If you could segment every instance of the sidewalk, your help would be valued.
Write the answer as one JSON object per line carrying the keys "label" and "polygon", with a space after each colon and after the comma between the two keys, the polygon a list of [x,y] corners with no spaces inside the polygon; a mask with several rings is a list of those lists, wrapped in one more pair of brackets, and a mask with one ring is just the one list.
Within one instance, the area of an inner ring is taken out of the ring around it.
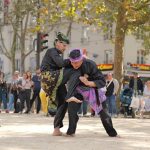
{"label": "sidewalk", "polygon": [[[27,114],[8,114],[2,113],[0,116],[0,150],[136,150],[150,150],[150,119],[142,119],[120,118],[113,118],[113,122],[114,126],[121,138],[112,138],[107,136],[99,118],[87,118],[81,117],[78,124],[76,135],[75,137],[55,137],[51,135],[53,130],[53,119],[55,118],[50,117],[46,117],[41,114],[38,115],[34,114],[25,115]],[[65,126],[62,130],[64,133],[67,129],[68,120],[66,116],[64,123]]]}

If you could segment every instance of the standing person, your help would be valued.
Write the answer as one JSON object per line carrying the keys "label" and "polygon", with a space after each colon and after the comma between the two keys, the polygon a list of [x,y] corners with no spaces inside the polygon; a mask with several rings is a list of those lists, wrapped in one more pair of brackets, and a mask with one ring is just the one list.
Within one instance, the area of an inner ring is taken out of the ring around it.
{"label": "standing person", "polygon": [[133,91],[133,94],[136,96],[141,96],[143,93],[144,86],[142,81],[140,77],[139,77],[137,72],[133,72],[133,77],[130,78],[129,85],[129,89],[130,87]]}
{"label": "standing person", "polygon": [[[13,95],[14,87],[12,86],[12,82],[8,87],[8,97],[9,101],[8,108],[10,110],[8,111],[13,110],[14,106],[14,93]],[[12,80],[16,78],[15,77],[13,74]]]}
{"label": "standing person", "polygon": [[14,101],[14,113],[18,113],[19,112],[17,108],[19,107],[17,107],[18,93],[18,83],[21,78],[20,75],[19,71],[16,70],[13,75],[11,83],[11,87],[10,87],[12,95],[13,93]]}
{"label": "standing person", "polygon": [[[64,60],[62,55],[65,51],[66,50],[69,43],[67,36],[60,32],[58,32],[58,33],[55,40],[54,41],[54,47],[47,50],[47,51],[42,61],[41,66],[41,87],[45,92],[49,98],[48,107],[51,109],[55,109],[61,105],[64,101],[65,96],[67,91],[65,85],[60,85],[61,82],[63,77],[63,67],[69,64],[70,63],[68,60]],[[57,104],[56,102],[57,99]],[[56,96],[57,94],[57,98]]]}
{"label": "standing person", "polygon": [[[69,56],[71,63],[71,64],[76,71],[80,71],[82,76],[74,78],[74,82],[70,80],[68,84],[68,88],[72,86],[74,86],[74,91],[73,89],[72,93],[68,93],[66,97],[68,104],[69,128],[68,126],[67,135],[72,137],[75,133],[77,125],[79,118],[77,114],[78,111],[81,105],[82,104],[76,100],[87,100],[91,106],[100,117],[100,118],[105,129],[109,136],[113,137],[117,136],[117,132],[116,131],[113,127],[111,118],[110,117],[107,113],[105,108],[106,108],[104,91],[101,89],[106,86],[104,85],[106,84],[105,79],[103,75],[94,62],[83,57],[82,51],[79,49],[75,49],[70,52]],[[58,110],[55,117],[54,124],[54,130],[53,135],[56,136],[62,135],[59,129],[63,126],[62,121],[64,117],[64,113],[66,108],[65,106],[65,102]]]}
{"label": "standing person", "polygon": [[119,82],[115,79],[113,77],[112,73],[108,73],[106,79],[106,89],[107,87],[106,95],[107,99],[106,102],[107,100],[108,111],[110,115],[110,116],[115,117],[117,117],[117,111],[116,100],[116,96],[118,92],[119,86]]}
{"label": "standing person", "polygon": [[36,113],[38,114],[41,108],[41,101],[39,93],[40,93],[41,85],[41,74],[40,69],[37,69],[36,72],[36,76],[35,74],[32,78],[33,84],[33,94],[32,98],[30,102],[30,110],[32,107],[33,103],[37,97],[37,104]]}
{"label": "standing person", "polygon": [[0,114],[1,112],[1,103],[3,103],[3,106],[6,113],[9,113],[9,110],[7,108],[7,85],[5,80],[4,79],[4,73],[0,71]]}
{"label": "standing person", "polygon": [[143,118],[143,113],[146,112],[150,112],[150,80],[148,80],[145,84],[143,94],[143,96],[140,103],[141,110],[140,111],[141,118]]}
{"label": "standing person", "polygon": [[19,92],[19,96],[21,103],[21,113],[23,112],[24,106],[24,102],[25,100],[26,104],[27,107],[25,112],[26,114],[30,113],[30,102],[31,88],[33,84],[29,76],[29,79],[26,71],[24,74],[23,72],[23,76],[21,80],[20,78],[20,81],[18,83]]}
{"label": "standing person", "polygon": [[132,100],[131,103],[130,107],[132,107],[132,109],[136,116],[136,113],[139,109],[140,107],[140,103],[142,98],[144,87],[143,83],[140,77],[139,77],[137,72],[133,72],[133,77],[130,78],[129,84],[129,88],[131,88],[133,92]]}

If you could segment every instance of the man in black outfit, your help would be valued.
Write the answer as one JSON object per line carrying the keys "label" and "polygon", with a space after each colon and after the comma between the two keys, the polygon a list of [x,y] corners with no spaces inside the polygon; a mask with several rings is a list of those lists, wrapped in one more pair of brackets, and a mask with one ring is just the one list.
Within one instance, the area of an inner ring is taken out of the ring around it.
{"label": "man in black outfit", "polygon": [[[81,86],[89,87],[95,89],[96,100],[98,105],[102,105],[102,109],[98,112],[99,115],[103,125],[108,135],[112,137],[116,137],[117,136],[117,132],[116,131],[113,127],[111,117],[107,114],[106,107],[106,103],[104,102],[100,104],[98,93],[98,89],[105,87],[106,82],[104,77],[100,70],[99,71],[95,63],[91,60],[84,58],[82,54],[81,50],[77,49],[70,51],[69,57],[72,65],[75,71],[79,73],[73,74],[70,76],[68,83],[68,88],[69,90],[66,97],[66,101],[68,102],[68,104],[65,102],[64,104],[60,106],[56,114],[54,121],[54,130],[53,135],[55,136],[59,136],[63,134],[60,132],[60,128],[64,126],[62,122],[66,112],[68,106],[69,126],[66,135],[69,136],[74,136],[79,118],[77,113],[80,108],[81,104],[80,102],[84,100],[84,98],[82,94],[82,91],[81,93],[77,91],[77,86],[83,85]],[[79,100],[81,101],[76,101]]]}
{"label": "man in black outfit", "polygon": [[71,63],[67,60],[64,60],[62,55],[67,48],[69,42],[68,38],[63,34],[64,33],[58,32],[54,41],[54,47],[47,50],[41,64],[41,87],[47,95],[49,97],[48,106],[48,110],[54,110],[62,104],[66,95],[67,90],[66,89],[65,84],[61,84],[64,74],[63,66],[64,67]]}

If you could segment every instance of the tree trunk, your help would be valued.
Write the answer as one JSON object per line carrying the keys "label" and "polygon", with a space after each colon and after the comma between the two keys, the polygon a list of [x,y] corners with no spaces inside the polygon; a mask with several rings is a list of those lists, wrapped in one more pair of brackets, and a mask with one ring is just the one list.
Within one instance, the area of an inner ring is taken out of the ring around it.
{"label": "tree trunk", "polygon": [[12,61],[12,75],[14,73],[16,69],[15,62],[15,57],[13,57],[11,63]]}
{"label": "tree trunk", "polygon": [[25,63],[24,65],[25,59],[25,39],[23,33],[21,36],[21,43],[20,41],[21,47],[20,45],[21,49],[21,63],[20,70],[21,74],[25,72]]}
{"label": "tree trunk", "polygon": [[11,50],[11,56],[12,70],[12,75],[16,69],[15,63],[16,49],[16,41],[17,35],[16,31],[14,31],[13,42],[13,44]]}
{"label": "tree trunk", "polygon": [[[114,62],[114,79],[115,77],[118,81],[120,86],[118,94],[120,94],[121,84],[122,86],[123,73],[124,69],[123,71],[123,61],[124,57],[123,59],[124,53],[124,44],[126,31],[127,27],[127,23],[125,15],[126,11],[124,7],[123,6],[125,5],[121,5],[120,9],[119,7],[118,13],[116,25],[116,31],[115,36],[116,34],[115,41],[115,45]],[[117,100],[117,106],[120,107],[120,101],[118,97]]]}

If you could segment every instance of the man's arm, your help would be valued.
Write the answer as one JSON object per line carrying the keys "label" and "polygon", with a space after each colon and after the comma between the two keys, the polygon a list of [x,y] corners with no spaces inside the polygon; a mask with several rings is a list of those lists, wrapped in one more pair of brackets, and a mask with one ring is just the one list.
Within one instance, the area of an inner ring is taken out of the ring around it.
{"label": "man's arm", "polygon": [[102,73],[97,67],[96,63],[90,60],[86,60],[88,61],[85,63],[84,62],[84,66],[83,70],[86,70],[86,74],[88,74],[88,81],[90,82],[86,83],[91,87],[103,88],[106,84],[106,81],[103,74]]}
{"label": "man's arm", "polygon": [[114,90],[113,94],[116,95],[118,93],[119,87],[119,81],[118,83],[117,79],[113,79],[114,86]]}
{"label": "man's arm", "polygon": [[96,86],[95,82],[91,81],[88,80],[85,76],[81,76],[80,78],[79,76],[80,81],[86,85],[86,86],[91,87],[96,87]]}

